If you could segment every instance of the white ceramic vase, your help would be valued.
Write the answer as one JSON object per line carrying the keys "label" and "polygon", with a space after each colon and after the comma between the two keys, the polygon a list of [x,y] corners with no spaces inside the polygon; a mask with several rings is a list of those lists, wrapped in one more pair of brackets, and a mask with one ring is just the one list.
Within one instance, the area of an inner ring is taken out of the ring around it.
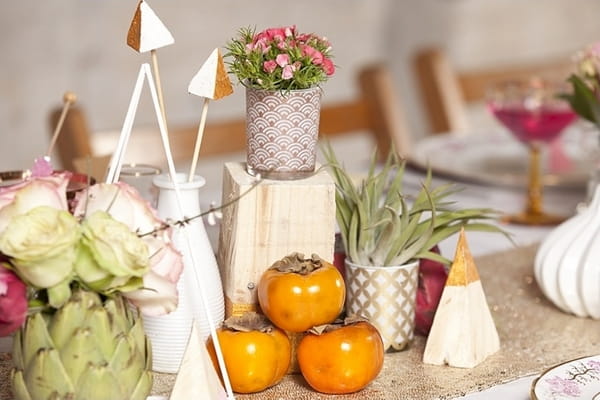
{"label": "white ceramic vase", "polygon": [[[153,363],[153,370],[159,372],[176,373],[180,366],[192,327],[192,321],[195,320],[203,337],[208,337],[210,330],[200,290],[204,290],[212,319],[217,327],[224,319],[224,304],[222,284],[215,256],[201,218],[195,218],[184,227],[178,226],[174,227],[173,240],[176,248],[183,254],[184,270],[177,285],[179,300],[177,309],[168,315],[157,317],[144,317],[144,325],[146,333],[152,343]],[[163,174],[155,177],[153,181],[159,190],[157,206],[159,217],[165,220],[180,221],[185,217],[192,217],[201,214],[199,199],[200,189],[205,183],[204,177],[195,176],[192,182],[187,182],[187,174],[177,174],[184,214],[181,216],[173,184],[168,174]],[[190,254],[186,233],[190,238],[194,255]]]}
{"label": "white ceramic vase", "polygon": [[418,261],[399,266],[389,266],[381,267],[357,265],[346,259],[345,263],[346,299],[346,312],[367,318],[378,330],[382,338],[385,351],[399,351],[407,348],[414,338],[415,316],[415,304],[418,281]]}
{"label": "white ceramic vase", "polygon": [[600,318],[600,186],[596,186],[591,201],[589,205],[551,231],[541,244],[536,255],[534,271],[536,281],[547,298],[559,308],[564,311],[582,317]]}

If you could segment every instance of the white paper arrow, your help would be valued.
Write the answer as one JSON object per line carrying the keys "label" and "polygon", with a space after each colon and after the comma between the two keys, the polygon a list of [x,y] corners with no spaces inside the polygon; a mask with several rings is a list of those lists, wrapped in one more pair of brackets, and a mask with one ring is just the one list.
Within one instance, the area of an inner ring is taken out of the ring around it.
{"label": "white paper arrow", "polygon": [[174,43],[174,39],[170,32],[146,2],[143,0],[139,2],[130,26],[127,37],[127,44],[135,50],[142,53],[157,49]]}
{"label": "white paper arrow", "polygon": [[227,73],[222,57],[218,48],[215,48],[208,58],[201,67],[192,79],[188,87],[188,92],[198,96],[204,97],[202,112],[193,154],[192,162],[188,178],[190,183],[193,179],[196,168],[206,121],[209,100],[217,100],[227,96],[233,93],[233,87]]}
{"label": "white paper arrow", "polygon": [[215,48],[196,74],[192,79],[188,87],[188,92],[195,95],[210,99],[215,100],[225,97],[233,93],[233,88],[228,76],[222,57],[218,48]]}

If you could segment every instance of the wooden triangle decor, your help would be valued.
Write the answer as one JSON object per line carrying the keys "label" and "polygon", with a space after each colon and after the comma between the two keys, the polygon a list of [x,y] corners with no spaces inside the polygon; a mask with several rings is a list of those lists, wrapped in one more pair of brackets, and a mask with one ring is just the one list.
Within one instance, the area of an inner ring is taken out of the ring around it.
{"label": "wooden triangle decor", "polygon": [[233,93],[233,88],[224,65],[223,59],[218,48],[216,47],[200,69],[192,79],[188,87],[188,92],[192,94],[213,100],[216,100],[227,96]]}
{"label": "wooden triangle decor", "polygon": [[423,358],[424,363],[438,365],[447,364],[454,367],[471,368],[482,362],[485,358],[499,350],[500,346],[499,337],[486,300],[477,269],[466,240],[464,229],[461,229],[455,255],[427,341]]}
{"label": "wooden triangle decor", "polygon": [[188,344],[170,396],[170,400],[208,399],[215,400],[226,400],[228,397],[218,376],[199,331],[194,321]]}
{"label": "wooden triangle decor", "polygon": [[157,49],[174,43],[174,39],[170,32],[146,2],[141,0],[138,5],[130,26],[127,37],[127,44],[135,50],[142,53]]}

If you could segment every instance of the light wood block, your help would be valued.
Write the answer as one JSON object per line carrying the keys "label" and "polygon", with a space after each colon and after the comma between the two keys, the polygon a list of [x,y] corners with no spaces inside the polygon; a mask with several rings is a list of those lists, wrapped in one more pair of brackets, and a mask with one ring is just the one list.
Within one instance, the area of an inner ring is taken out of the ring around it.
{"label": "light wood block", "polygon": [[[301,252],[308,256],[314,253],[329,262],[333,262],[335,227],[335,184],[326,170],[322,170],[308,178],[290,181],[264,180],[250,192],[232,205],[224,209],[219,239],[218,262],[224,287],[226,316],[239,315],[246,311],[257,310],[257,299],[256,288],[263,272],[276,261],[293,252]],[[245,163],[226,163],[224,169],[222,202],[226,203],[246,192],[253,184],[255,178],[246,173]]]}

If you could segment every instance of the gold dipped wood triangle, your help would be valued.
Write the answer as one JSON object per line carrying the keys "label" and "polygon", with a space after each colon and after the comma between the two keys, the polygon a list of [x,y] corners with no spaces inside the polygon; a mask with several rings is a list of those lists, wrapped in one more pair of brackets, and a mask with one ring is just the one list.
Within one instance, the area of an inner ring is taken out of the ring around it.
{"label": "gold dipped wood triangle", "polygon": [[215,48],[196,74],[192,79],[188,87],[188,92],[192,94],[213,100],[217,100],[227,96],[233,93],[233,87],[227,73],[222,56],[218,48]]}
{"label": "gold dipped wood triangle", "polygon": [[127,35],[127,44],[135,50],[142,53],[157,49],[174,43],[174,38],[170,32],[146,2],[141,0],[138,4]]}
{"label": "gold dipped wood triangle", "polygon": [[460,233],[454,258],[433,322],[427,341],[423,357],[423,362],[428,364],[441,365],[447,364],[454,367],[471,368],[481,363],[490,355],[498,351],[500,347],[499,337],[480,280],[476,265],[468,246],[463,228]]}

